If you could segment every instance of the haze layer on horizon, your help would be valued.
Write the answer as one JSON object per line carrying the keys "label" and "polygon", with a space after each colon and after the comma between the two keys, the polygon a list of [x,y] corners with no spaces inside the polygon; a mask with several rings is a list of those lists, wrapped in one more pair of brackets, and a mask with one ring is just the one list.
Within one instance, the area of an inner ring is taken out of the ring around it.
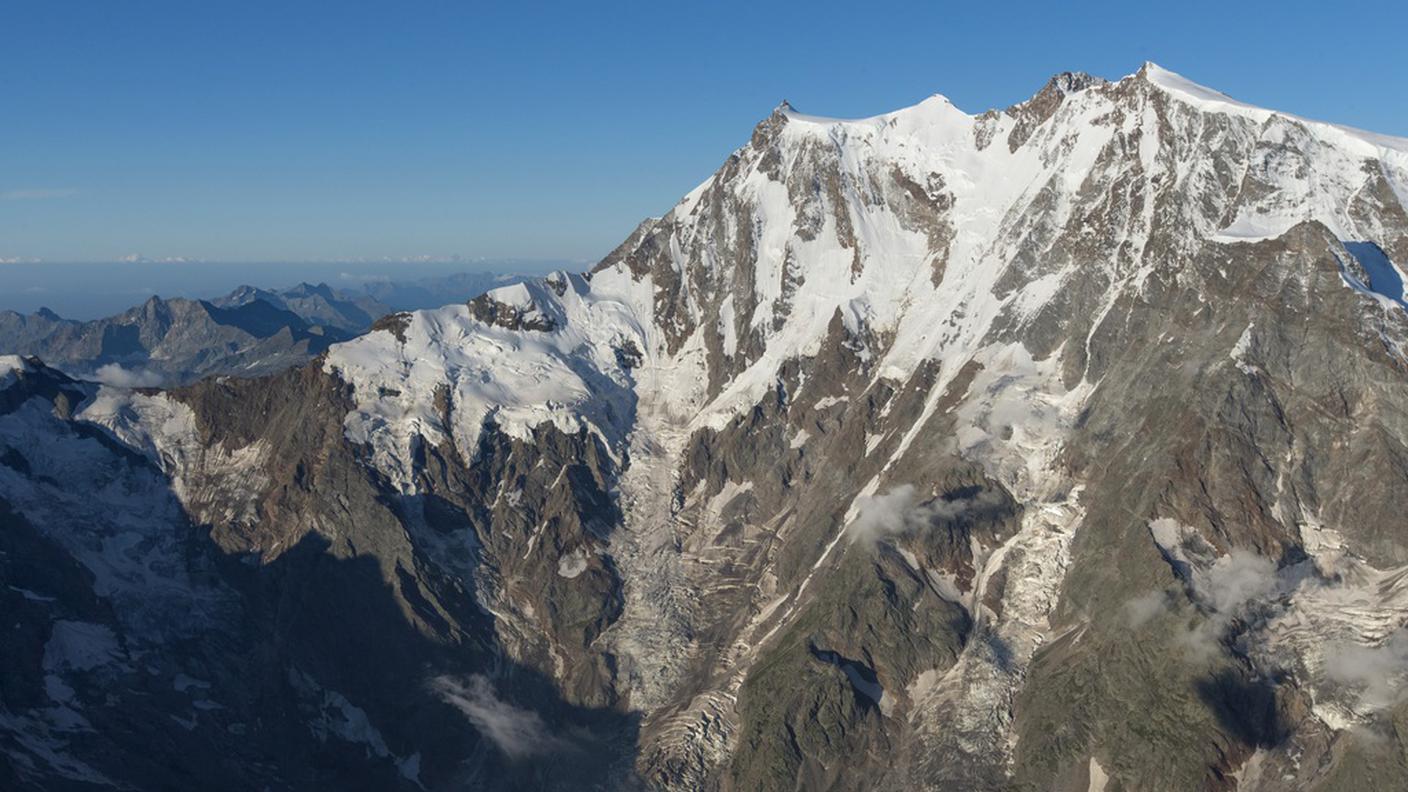
{"label": "haze layer on horizon", "polygon": [[470,262],[260,262],[256,263],[166,262],[59,263],[43,262],[0,264],[0,309],[29,314],[45,307],[65,318],[85,320],[113,315],[155,296],[209,299],[223,295],[244,284],[274,290],[290,287],[302,282],[325,283],[335,289],[357,291],[377,282],[403,283],[469,272],[541,275],[556,269],[583,271],[591,265],[579,262],[510,260],[489,260]]}

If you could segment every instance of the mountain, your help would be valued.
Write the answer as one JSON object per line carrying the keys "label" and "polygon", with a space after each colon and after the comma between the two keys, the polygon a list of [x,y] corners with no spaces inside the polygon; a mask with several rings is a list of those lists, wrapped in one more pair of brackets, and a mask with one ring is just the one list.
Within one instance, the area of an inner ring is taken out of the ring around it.
{"label": "mountain", "polygon": [[326,284],[300,284],[277,292],[245,285],[239,287],[227,295],[211,302],[222,307],[237,307],[260,301],[295,314],[307,323],[333,327],[351,334],[357,334],[367,329],[373,321],[394,309],[366,295],[333,289]]}
{"label": "mountain", "polygon": [[521,282],[527,277],[523,274],[492,272],[460,272],[447,275],[431,276],[406,280],[371,279],[350,288],[333,288],[325,283],[315,284],[303,283],[277,292],[243,285],[224,298],[213,301],[219,305],[238,305],[260,299],[295,313],[310,323],[329,325],[355,334],[364,331],[377,319],[389,313],[434,308],[453,303],[464,302],[493,288]]}
{"label": "mountain", "polygon": [[366,332],[379,318],[395,312],[435,307],[472,298],[494,285],[518,282],[523,276],[488,273],[464,273],[405,282],[377,281],[349,291],[306,282],[278,292],[246,285],[212,301],[153,297],[140,306],[111,317],[89,321],[66,320],[46,308],[27,316],[11,311],[0,312],[0,353],[36,356],[63,369],[122,385],[180,384],[215,375],[258,376],[310,361],[333,344]]}
{"label": "mountain", "polygon": [[1401,263],[1408,260],[1408,142],[1247,106],[1149,63],[1118,82],[1062,73],[1023,104],[972,116],[938,96],[893,114],[842,122],[778,107],[712,177],[585,274],[562,273],[493,290],[467,303],[391,316],[306,365],[261,378],[205,380],[174,390],[130,390],[75,381],[31,358],[0,364],[0,596],[15,625],[0,651],[0,786],[149,788],[1249,790],[1399,788],[1406,782],[1408,577],[1408,329]]}
{"label": "mountain", "polygon": [[141,305],[111,317],[89,321],[68,320],[44,309],[27,317],[12,311],[0,312],[0,350],[7,354],[36,355],[58,366],[121,384],[153,384],[188,381],[215,374],[257,375],[305,362],[334,344],[356,334],[339,326],[309,322],[282,302],[263,299],[211,301],[153,296]]}

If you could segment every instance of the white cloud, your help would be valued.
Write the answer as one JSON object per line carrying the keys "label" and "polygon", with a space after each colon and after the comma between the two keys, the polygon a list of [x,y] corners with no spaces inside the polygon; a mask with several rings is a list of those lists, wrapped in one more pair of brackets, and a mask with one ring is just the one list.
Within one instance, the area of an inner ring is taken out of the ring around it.
{"label": "white cloud", "polygon": [[117,263],[132,264],[175,264],[200,263],[200,259],[182,256],[169,256],[157,258],[151,258],[141,254],[135,253],[122,256],[117,259]]}
{"label": "white cloud", "polygon": [[852,541],[875,542],[884,537],[901,533],[906,529],[913,506],[915,487],[907,484],[895,488],[886,494],[866,497],[859,500],[857,517],[848,528]]}
{"label": "white cloud", "polygon": [[1408,630],[1400,628],[1381,644],[1376,646],[1349,644],[1336,647],[1326,654],[1325,673],[1331,681],[1358,689],[1360,706],[1376,711],[1389,708],[1403,699],[1402,683],[1408,671]]}
{"label": "white cloud", "polygon": [[163,376],[157,372],[144,368],[127,369],[119,364],[111,363],[98,368],[93,374],[93,378],[100,383],[116,387],[128,388],[157,387],[163,383]]}
{"label": "white cloud", "polygon": [[935,520],[951,520],[972,511],[995,507],[1001,504],[1001,494],[992,490],[983,490],[971,498],[937,498],[928,503],[916,503],[918,493],[913,485],[905,484],[894,488],[885,494],[858,499],[858,515],[847,529],[852,540],[872,544],[890,536],[910,534],[928,527]]}
{"label": "white cloud", "polygon": [[462,712],[478,730],[493,742],[503,753],[512,758],[522,758],[555,750],[563,746],[563,741],[552,734],[539,716],[532,711],[520,708],[499,698],[487,677],[478,674],[470,676],[467,684],[443,675],[431,681],[431,687],[446,701]]}
{"label": "white cloud", "polygon": [[1145,624],[1167,608],[1168,603],[1167,596],[1164,591],[1152,591],[1133,598],[1126,602],[1124,606],[1125,616],[1130,627],[1136,628]]}
{"label": "white cloud", "polygon": [[1233,615],[1250,603],[1260,601],[1275,592],[1278,586],[1277,568],[1274,562],[1262,556],[1240,549],[1233,549],[1229,554],[1219,558],[1207,569],[1195,570],[1193,574],[1194,591],[1198,598],[1217,613]]}
{"label": "white cloud", "polygon": [[[1238,548],[1223,556],[1194,529],[1167,518],[1150,521],[1150,534],[1185,585],[1189,599],[1197,605],[1202,617],[1173,637],[1195,659],[1207,661],[1222,651],[1234,628],[1246,631],[1236,638],[1236,651],[1270,676],[1298,668],[1306,675],[1301,681],[1316,688],[1316,702],[1339,729],[1408,701],[1408,594],[1399,585],[1400,570],[1379,570],[1350,556],[1332,553],[1278,569],[1273,560]],[[1143,623],[1174,603],[1151,593],[1125,603],[1126,615],[1132,623]]]}
{"label": "white cloud", "polygon": [[[1209,659],[1221,650],[1221,641],[1235,620],[1249,615],[1297,586],[1300,577],[1291,570],[1279,571],[1272,560],[1242,549],[1234,549],[1225,555],[1217,555],[1217,549],[1200,536],[1197,531],[1168,518],[1158,518],[1148,523],[1150,534],[1164,555],[1187,585],[1189,596],[1205,614],[1205,618],[1178,637],[1178,642],[1191,654],[1201,659]],[[1127,614],[1132,619],[1140,615],[1146,621],[1158,613],[1152,601],[1126,603]]]}
{"label": "white cloud", "polygon": [[1263,604],[1278,592],[1281,583],[1275,562],[1242,549],[1234,549],[1227,555],[1220,557],[1210,567],[1193,569],[1191,583],[1193,596],[1208,612],[1207,618],[1181,637],[1180,641],[1191,654],[1204,659],[1214,656],[1221,648],[1221,640],[1234,621],[1254,607]]}

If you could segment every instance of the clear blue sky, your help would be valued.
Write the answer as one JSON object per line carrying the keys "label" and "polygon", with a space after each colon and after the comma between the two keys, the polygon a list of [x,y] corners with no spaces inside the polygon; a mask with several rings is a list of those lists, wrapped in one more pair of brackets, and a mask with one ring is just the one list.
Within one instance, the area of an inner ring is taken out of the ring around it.
{"label": "clear blue sky", "polygon": [[936,91],[973,112],[1025,99],[1056,71],[1077,69],[1119,78],[1149,59],[1249,102],[1393,134],[1408,135],[1408,13],[1401,3],[1216,2],[1008,3],[652,2],[648,3],[300,2],[0,0],[0,258],[111,261],[127,254],[232,261],[474,256],[590,260],[607,253],[644,216],[660,213],[713,170],[784,97],[806,113],[859,117],[909,105]]}

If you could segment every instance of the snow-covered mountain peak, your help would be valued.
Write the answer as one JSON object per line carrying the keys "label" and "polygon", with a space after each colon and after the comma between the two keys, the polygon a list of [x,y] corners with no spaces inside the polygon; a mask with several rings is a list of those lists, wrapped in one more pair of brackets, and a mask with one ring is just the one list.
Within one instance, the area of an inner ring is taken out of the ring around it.
{"label": "snow-covered mountain peak", "polygon": [[[359,440],[397,439],[387,458],[407,454],[414,437],[454,438],[461,453],[472,455],[484,420],[519,438],[545,419],[564,429],[589,428],[617,448],[629,433],[628,403],[654,388],[690,426],[716,425],[759,401],[787,361],[813,356],[839,336],[879,378],[903,382],[933,362],[941,386],[991,344],[1023,339],[1037,359],[1054,352],[1055,339],[1067,332],[1092,333],[1094,322],[1161,268],[1166,275],[1208,245],[1278,237],[1305,221],[1318,221],[1344,241],[1374,241],[1397,261],[1408,252],[1408,218],[1402,207],[1408,168],[1396,152],[1338,134],[1303,134],[1298,121],[1268,125],[1271,112],[1245,106],[1150,63],[1115,84],[1077,72],[1057,74],[1030,101],[972,116],[938,95],[889,114],[849,120],[803,114],[784,101],[716,173],[661,218],[645,222],[586,279],[564,275],[491,293],[466,305],[411,316],[397,334],[377,333],[333,350],[327,364],[355,383],[363,408],[348,430]],[[1079,381],[1083,351],[1067,346],[1067,376]],[[591,419],[606,400],[616,407]]]}
{"label": "snow-covered mountain peak", "polygon": [[[960,115],[973,120],[979,116],[960,109],[945,94],[936,92],[926,97],[918,103],[891,111],[867,117],[848,118],[802,113],[785,100],[772,113],[790,120],[826,126],[880,126],[897,123],[903,119],[915,116],[921,117],[938,113],[946,115]],[[1009,111],[1013,111],[1048,94],[1064,97],[1094,87],[1108,85],[1108,80],[1080,71],[1067,71],[1052,76],[1038,93],[1028,100],[1013,106]]]}
{"label": "snow-covered mountain peak", "polygon": [[1068,71],[1054,75],[1047,84],[1066,94],[1074,93],[1095,86],[1104,85],[1109,82],[1103,78],[1081,71]]}
{"label": "snow-covered mountain peak", "polygon": [[1141,79],[1163,91],[1168,95],[1203,112],[1232,114],[1248,118],[1258,123],[1265,123],[1274,118],[1286,119],[1305,125],[1334,144],[1347,145],[1364,156],[1393,155],[1408,155],[1408,138],[1390,136],[1323,121],[1304,118],[1297,115],[1261,107],[1237,100],[1220,91],[1197,83],[1179,74],[1148,61],[1132,79]]}
{"label": "snow-covered mountain peak", "polygon": [[1153,62],[1146,62],[1136,74],[1124,79],[1141,80],[1164,91],[1171,96],[1205,111],[1238,113],[1264,121],[1275,113],[1270,110],[1239,101],[1217,90],[1194,82]]}
{"label": "snow-covered mountain peak", "polygon": [[24,371],[29,369],[30,365],[26,359],[19,355],[0,355],[0,375],[10,374],[16,371]]}
{"label": "snow-covered mountain peak", "polygon": [[963,115],[969,115],[957,109],[947,97],[936,92],[915,105],[869,117],[851,118],[833,117],[801,113],[785,101],[774,112],[790,121],[829,127],[850,126],[879,126],[891,123],[903,117],[931,112],[938,108],[950,108],[954,111]]}

